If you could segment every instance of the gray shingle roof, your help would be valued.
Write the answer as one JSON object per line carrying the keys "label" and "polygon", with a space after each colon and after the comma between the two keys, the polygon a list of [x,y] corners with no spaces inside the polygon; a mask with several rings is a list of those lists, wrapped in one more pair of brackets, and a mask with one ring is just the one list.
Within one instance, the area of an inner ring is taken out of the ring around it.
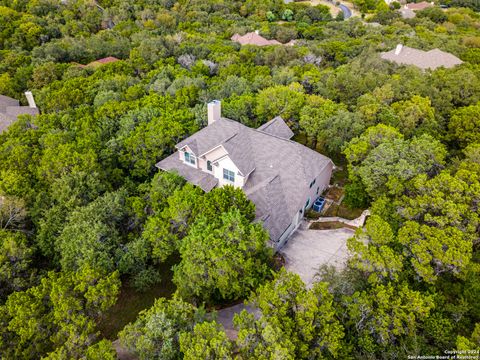
{"label": "gray shingle roof", "polygon": [[213,175],[203,172],[183,163],[179,158],[178,153],[174,153],[157,164],[155,165],[161,169],[167,171],[175,170],[179,175],[183,177],[189,182],[199,187],[206,192],[208,192],[214,188],[217,185],[218,181]]}
{"label": "gray shingle roof", "polygon": [[440,67],[450,68],[463,63],[459,58],[449,53],[436,49],[425,51],[404,46],[400,46],[402,50],[398,51],[399,47],[398,48],[381,54],[382,59],[383,59],[395,62],[399,64],[412,65],[416,66],[422,69],[431,69],[433,70]]}
{"label": "gray shingle roof", "polygon": [[0,113],[6,113],[6,108],[9,106],[19,106],[19,101],[15,99],[8,97],[9,96],[0,95]]}
{"label": "gray shingle roof", "polygon": [[[232,160],[244,175],[251,173],[243,189],[246,194],[256,205],[256,219],[263,221],[265,227],[269,232],[272,240],[277,241],[290,224],[297,212],[304,207],[305,198],[310,182],[332,163],[330,159],[300,144],[283,137],[264,131],[271,129],[274,134],[280,129],[283,136],[291,135],[280,125],[281,118],[277,118],[262,129],[252,129],[232,120],[221,118],[178,144],[178,150],[186,145],[195,143],[198,150],[197,157],[219,145],[223,145]],[[165,170],[176,170],[189,181],[200,186],[200,178],[213,176],[184,164],[180,161],[177,152],[157,164],[158,168]],[[216,183],[207,190],[211,186],[201,188],[208,192]]]}
{"label": "gray shingle roof", "polygon": [[293,131],[292,131],[281,117],[279,115],[273,119],[259,127],[258,130],[280,137],[287,139],[291,139],[294,135]]}
{"label": "gray shingle roof", "polygon": [[19,106],[19,101],[4,95],[0,95],[0,133],[6,130],[11,124],[17,120],[18,116],[23,115],[30,115],[34,116],[39,114],[38,108],[32,108],[28,106]]}
{"label": "gray shingle roof", "polygon": [[2,113],[0,113],[0,133],[1,133],[7,129],[16,119],[15,118]]}

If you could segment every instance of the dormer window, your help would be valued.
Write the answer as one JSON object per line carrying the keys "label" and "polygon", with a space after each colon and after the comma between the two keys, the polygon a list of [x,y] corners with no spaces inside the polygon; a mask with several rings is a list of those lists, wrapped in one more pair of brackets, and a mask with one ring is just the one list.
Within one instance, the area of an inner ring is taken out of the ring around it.
{"label": "dormer window", "polygon": [[235,180],[235,174],[234,172],[224,168],[223,171],[223,177],[224,179],[233,183]]}
{"label": "dormer window", "polygon": [[196,163],[196,159],[194,155],[188,152],[185,152],[184,155],[185,162],[190,164],[195,165]]}

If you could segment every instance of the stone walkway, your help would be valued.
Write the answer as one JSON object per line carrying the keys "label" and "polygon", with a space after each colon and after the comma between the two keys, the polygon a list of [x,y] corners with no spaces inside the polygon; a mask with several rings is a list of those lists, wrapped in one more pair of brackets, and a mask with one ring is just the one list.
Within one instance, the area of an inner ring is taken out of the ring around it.
{"label": "stone walkway", "polygon": [[365,223],[366,217],[370,215],[370,210],[366,210],[362,212],[362,213],[358,218],[351,220],[339,217],[320,217],[319,219],[315,220],[310,220],[309,222],[310,224],[316,222],[340,222],[350,226],[357,227],[355,228],[363,227],[364,223]]}

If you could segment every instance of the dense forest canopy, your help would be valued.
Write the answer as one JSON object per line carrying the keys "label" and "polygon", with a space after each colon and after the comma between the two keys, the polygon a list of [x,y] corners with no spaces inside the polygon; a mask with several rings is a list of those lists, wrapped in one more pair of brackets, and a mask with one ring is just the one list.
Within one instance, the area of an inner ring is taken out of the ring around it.
{"label": "dense forest canopy", "polygon": [[[25,101],[23,91],[32,90],[41,114],[35,117],[24,115],[0,135],[0,357],[6,359],[116,359],[112,341],[119,336],[124,346],[142,359],[389,359],[417,355],[444,354],[445,350],[480,350],[480,16],[477,2],[465,0],[444,1],[449,9],[429,8],[418,12],[414,19],[403,19],[382,1],[354,1],[362,16],[344,20],[331,15],[328,7],[271,0],[184,0],[106,1],[0,0],[0,94]],[[298,276],[279,269],[264,229],[254,220],[255,208],[240,189],[225,187],[206,193],[173,173],[159,172],[154,165],[175,150],[174,145],[206,125],[206,102],[220,98],[224,115],[254,128],[280,114],[302,142],[325,154],[348,173],[345,202],[355,208],[370,208],[372,216],[347,244],[352,255],[345,270],[321,269],[318,283],[308,289]],[[161,284],[167,276],[177,291],[169,299],[160,298],[120,332],[107,339],[100,330],[107,314],[127,286],[141,293]],[[461,66],[424,71],[412,66],[401,66],[382,60],[379,55],[400,43],[420,50],[439,48],[464,60]],[[260,317],[244,312],[234,318],[239,337],[233,342],[209,312],[215,307],[248,299],[260,312]],[[241,46],[229,38],[258,29],[264,37],[286,43],[295,38],[296,46]],[[120,59],[100,66],[80,66],[105,57]],[[173,261],[173,274],[160,270]]]}

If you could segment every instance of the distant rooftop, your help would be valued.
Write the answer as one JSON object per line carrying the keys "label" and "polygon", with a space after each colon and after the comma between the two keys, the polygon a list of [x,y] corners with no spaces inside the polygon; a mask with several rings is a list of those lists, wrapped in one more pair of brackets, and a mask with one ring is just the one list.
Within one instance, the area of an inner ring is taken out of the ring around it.
{"label": "distant rooftop", "polygon": [[295,41],[293,40],[285,44],[283,44],[276,40],[269,40],[261,36],[258,31],[248,33],[242,36],[237,33],[232,36],[231,40],[239,43],[242,45],[267,46],[272,45],[284,45],[291,46],[295,44]]}
{"label": "distant rooftop", "polygon": [[405,8],[413,11],[417,11],[422,10],[435,5],[433,4],[435,3],[431,2],[421,1],[423,2],[415,3],[409,3],[405,5]]}
{"label": "distant rooftop", "polygon": [[449,53],[442,51],[437,48],[429,51],[425,51],[408,47],[398,44],[396,48],[381,54],[381,58],[387,60],[400,64],[407,65],[413,65],[423,69],[431,69],[433,70],[440,67],[450,68],[463,63],[459,58]]}
{"label": "distant rooftop", "polygon": [[79,64],[77,64],[78,66],[82,68],[91,67],[97,67],[102,65],[119,61],[119,59],[111,56],[108,57],[99,59],[91,62],[85,65]]}
{"label": "distant rooftop", "polygon": [[[34,116],[39,114],[38,109],[34,103],[33,96],[32,94],[27,92],[30,95],[27,95],[27,99],[32,102],[29,106],[20,106],[19,101],[4,95],[0,95],[0,134],[4,131],[13,123],[17,120],[18,116],[23,115],[29,115]],[[28,99],[28,96],[31,96],[31,99]]]}

